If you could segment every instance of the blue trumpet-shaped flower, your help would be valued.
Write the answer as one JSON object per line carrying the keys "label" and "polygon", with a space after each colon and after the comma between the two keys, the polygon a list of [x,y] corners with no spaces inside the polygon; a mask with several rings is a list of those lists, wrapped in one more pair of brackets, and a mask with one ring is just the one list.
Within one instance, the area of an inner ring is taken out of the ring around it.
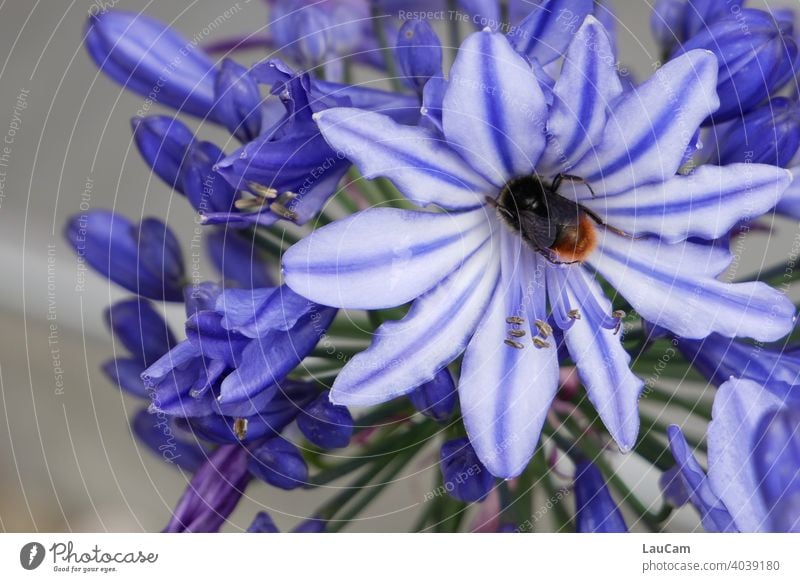
{"label": "blue trumpet-shaped flower", "polygon": [[197,432],[215,441],[252,441],[280,430],[297,415],[298,406],[307,404],[311,396],[304,385],[288,382],[284,379],[310,352],[327,329],[335,313],[334,309],[318,306],[298,296],[286,287],[275,288],[218,290],[207,293],[200,299],[189,303],[190,315],[186,325],[187,339],[177,345],[144,372],[143,378],[153,393],[152,410],[192,420],[187,421]]}
{"label": "blue trumpet-shaped flower", "polygon": [[[717,107],[717,61],[708,51],[692,51],[672,60],[638,88],[623,93],[606,33],[594,17],[587,17],[570,46],[552,92],[504,36],[486,31],[471,35],[460,49],[441,97],[441,130],[399,125],[386,116],[357,108],[332,108],[315,116],[327,142],[357,165],[366,177],[386,176],[414,203],[431,207],[426,211],[373,208],[317,230],[284,254],[283,267],[288,286],[318,303],[356,309],[381,309],[413,302],[406,318],[382,324],[370,348],[354,357],[339,374],[330,393],[335,403],[366,406],[407,394],[463,354],[458,391],[465,427],[481,461],[495,476],[514,477],[524,469],[536,446],[546,414],[558,387],[558,347],[565,347],[605,425],[624,451],[634,446],[639,426],[637,403],[643,381],[633,375],[618,333],[622,314],[613,310],[594,274],[607,280],[642,316],[686,338],[701,338],[713,333],[772,341],[790,332],[795,307],[784,296],[761,283],[725,284],[716,278],[730,264],[731,254],[719,247],[694,241],[721,237],[748,212],[763,212],[774,206],[792,178],[788,171],[760,164],[701,167],[688,175],[676,174],[694,131]],[[547,210],[550,204],[564,209],[561,215]]]}
{"label": "blue trumpet-shaped flower", "polygon": [[713,419],[708,428],[708,472],[707,476],[693,455],[680,429],[673,425],[668,431],[672,453],[677,463],[677,470],[669,477],[680,481],[688,499],[700,514],[703,526],[708,531],[731,531],[754,532],[769,531],[800,532],[800,474],[800,401],[794,392],[782,398],[775,395],[775,391],[749,380],[731,379],[720,387],[714,402]]}
{"label": "blue trumpet-shaped flower", "polygon": [[777,97],[724,127],[717,139],[717,150],[715,154],[715,163],[726,164],[743,162],[764,163],[785,167],[789,165],[800,148],[800,105],[796,100],[783,97]]}
{"label": "blue trumpet-shaped flower", "polygon": [[326,144],[312,118],[314,112],[336,105],[357,103],[372,110],[385,112],[401,120],[417,120],[419,105],[417,98],[366,88],[356,88],[313,80],[307,73],[297,74],[279,60],[268,60],[252,68],[252,77],[271,88],[271,92],[281,100],[285,108],[285,115],[258,138],[218,162],[214,169],[237,190],[249,192],[251,196],[237,201],[235,210],[227,212],[203,212],[206,223],[236,223],[269,225],[282,218],[303,224],[317,214],[336,191],[340,180],[349,167],[349,162]]}
{"label": "blue trumpet-shaped flower", "polygon": [[721,336],[716,333],[700,340],[679,339],[677,345],[679,350],[705,378],[718,387],[733,377],[752,381],[765,387],[781,398],[791,394],[800,384],[800,347],[773,347],[750,343]]}
{"label": "blue trumpet-shaped flower", "polygon": [[624,520],[606,485],[602,475],[595,465],[588,461],[579,461],[576,465],[574,486],[576,510],[576,530],[580,533],[619,533],[628,531]]}
{"label": "blue trumpet-shaped flower", "polygon": [[74,216],[66,223],[65,236],[75,250],[80,260],[87,263],[98,272],[120,286],[143,297],[160,300],[179,301],[183,300],[183,288],[185,281],[184,263],[177,238],[165,224],[156,218],[146,218],[136,225],[123,216],[107,210],[94,210],[84,214]]}
{"label": "blue trumpet-shaped flower", "polygon": [[769,97],[777,93],[794,75],[794,69],[798,56],[798,47],[793,35],[793,24],[783,20],[776,20],[769,12],[753,9],[742,9],[741,11],[717,20],[678,46],[673,55],[680,55],[693,50],[702,49],[712,51],[719,59],[719,75],[717,81],[717,90],[720,101],[719,108],[712,112],[710,120],[721,122],[736,118],[749,111]]}

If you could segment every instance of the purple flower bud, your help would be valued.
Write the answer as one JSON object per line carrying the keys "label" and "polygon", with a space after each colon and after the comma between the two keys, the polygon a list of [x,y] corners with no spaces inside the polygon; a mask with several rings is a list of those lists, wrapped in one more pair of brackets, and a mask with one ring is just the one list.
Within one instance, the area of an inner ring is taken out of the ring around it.
{"label": "purple flower bud", "polygon": [[353,432],[353,419],[347,407],[333,404],[330,399],[327,392],[320,395],[300,413],[297,419],[297,425],[309,441],[322,448],[329,449],[347,447]]}
{"label": "purple flower bud", "polygon": [[191,480],[173,512],[173,516],[164,531],[168,533],[210,533],[218,531],[236,507],[251,477],[247,467],[247,460],[249,453],[245,447],[237,444],[220,447],[210,455]]}
{"label": "purple flower bud", "polygon": [[448,494],[458,500],[468,503],[482,500],[489,494],[495,479],[480,461],[468,438],[463,437],[445,442],[440,450],[440,466],[443,477],[443,485]]}
{"label": "purple flower bud", "polygon": [[793,67],[798,55],[797,45],[792,35],[792,27],[784,21],[778,23],[768,12],[752,9],[743,9],[735,15],[725,17],[714,22],[707,28],[700,31],[676,49],[674,57],[698,48],[714,52],[719,62],[717,90],[720,100],[720,108],[707,120],[717,123],[729,120],[745,114],[782,88],[793,75]]}
{"label": "purple flower bud", "polygon": [[128,89],[156,102],[199,117],[206,117],[211,113],[215,102],[214,84],[216,73],[215,65],[194,42],[189,41],[161,22],[142,14],[111,10],[107,10],[90,17],[86,34],[86,48],[97,66],[110,77]]}
{"label": "purple flower bud", "polygon": [[654,36],[663,49],[668,52],[677,44],[686,41],[715,22],[727,16],[740,14],[744,0],[727,0],[723,2],[716,0],[659,0],[654,7],[651,23]]}
{"label": "purple flower bud", "polygon": [[791,533],[800,533],[800,407],[796,404],[764,415],[760,421],[754,434],[754,466],[760,493],[767,509],[767,517],[772,531]]}
{"label": "purple flower bud", "polygon": [[262,124],[261,111],[261,93],[255,80],[250,76],[248,69],[229,59],[225,59],[216,80],[215,88],[217,99],[215,113],[229,131],[241,141],[246,142],[256,138],[260,133]]}
{"label": "purple flower bud", "polygon": [[280,533],[278,528],[268,513],[263,511],[259,513],[258,512],[247,530],[248,533]]}
{"label": "purple flower bud", "polygon": [[190,472],[196,472],[208,457],[208,452],[193,435],[183,433],[167,415],[150,414],[146,409],[142,409],[131,419],[131,428],[140,441],[154,454],[160,457],[163,461]]}
{"label": "purple flower bud", "polygon": [[423,414],[440,422],[446,421],[451,415],[456,403],[456,389],[452,376],[448,370],[444,368],[438,372],[432,380],[420,386],[407,395],[415,408]]}
{"label": "purple flower bud", "polygon": [[146,218],[137,226],[121,215],[105,210],[94,210],[84,214],[75,216],[68,221],[65,228],[65,236],[79,255],[95,270],[120,286],[143,297],[160,300],[183,301],[184,266],[177,238],[165,224],[154,218]]}
{"label": "purple flower bud", "polygon": [[301,486],[308,481],[308,468],[305,461],[296,446],[280,437],[275,437],[265,442],[252,450],[252,457],[248,462],[248,467],[251,473],[263,481],[281,489],[290,490]]}
{"label": "purple flower bud", "polygon": [[146,370],[144,365],[138,358],[117,358],[106,361],[101,367],[106,376],[121,389],[136,397],[143,399],[148,399],[148,394],[140,375]]}
{"label": "purple flower bud", "polygon": [[587,461],[581,461],[576,464],[574,489],[576,498],[576,530],[580,533],[604,533],[627,532],[628,530],[624,520],[616,504],[612,498],[603,479],[602,475],[595,465]]}
{"label": "purple flower bud", "polygon": [[717,139],[718,144],[715,163],[722,165],[737,163],[762,163],[786,167],[800,148],[800,110],[797,102],[783,97],[777,97],[740,118],[731,122]]}
{"label": "purple flower bud", "polygon": [[131,121],[134,140],[143,159],[153,171],[158,176],[169,186],[184,194],[182,182],[179,178],[181,167],[186,157],[187,149],[195,140],[193,133],[179,120],[166,116],[150,116],[145,118],[134,117]]}
{"label": "purple flower bud", "polygon": [[418,20],[408,20],[402,26],[398,34],[395,52],[400,71],[410,86],[421,93],[427,81],[431,78],[442,73],[442,48],[438,37],[433,29],[427,22]]}
{"label": "purple flower bud", "polygon": [[175,345],[176,341],[165,320],[153,307],[149,301],[137,298],[116,302],[105,311],[106,324],[113,332],[115,336],[132,355],[136,356],[145,366],[154,362],[168,351]]}

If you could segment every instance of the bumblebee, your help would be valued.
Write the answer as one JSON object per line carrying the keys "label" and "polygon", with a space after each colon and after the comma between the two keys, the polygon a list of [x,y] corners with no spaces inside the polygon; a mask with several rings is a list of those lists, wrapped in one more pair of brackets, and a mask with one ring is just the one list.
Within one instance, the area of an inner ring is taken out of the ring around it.
{"label": "bumblebee", "polygon": [[497,200],[489,200],[506,224],[520,235],[533,249],[542,254],[553,263],[568,264],[584,261],[597,245],[596,224],[625,236],[626,234],[607,226],[597,214],[583,206],[558,194],[558,190],[564,181],[568,181],[585,184],[594,196],[594,192],[583,178],[561,173],[548,185],[537,173],[512,179],[504,186]]}

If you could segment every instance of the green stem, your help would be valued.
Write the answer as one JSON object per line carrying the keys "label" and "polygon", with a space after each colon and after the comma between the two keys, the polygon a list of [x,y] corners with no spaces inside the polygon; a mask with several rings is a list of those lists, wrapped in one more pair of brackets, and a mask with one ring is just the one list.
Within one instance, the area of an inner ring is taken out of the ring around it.
{"label": "green stem", "polygon": [[459,20],[456,16],[458,9],[457,0],[448,0],[447,3],[449,19],[448,22],[448,31],[450,48],[455,52],[461,44]]}

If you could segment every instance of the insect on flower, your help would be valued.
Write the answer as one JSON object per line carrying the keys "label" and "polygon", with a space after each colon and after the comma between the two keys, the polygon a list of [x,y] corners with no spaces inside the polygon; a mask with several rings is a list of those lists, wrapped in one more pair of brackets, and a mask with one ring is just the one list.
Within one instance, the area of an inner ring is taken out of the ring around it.
{"label": "insect on flower", "polygon": [[502,190],[497,201],[487,196],[487,202],[497,208],[498,213],[508,226],[519,233],[527,243],[553,263],[566,264],[581,262],[596,248],[597,238],[593,222],[623,236],[630,237],[622,231],[609,226],[593,211],[558,194],[561,184],[566,180],[585,185],[594,197],[592,187],[582,178],[563,173],[558,175],[549,186],[536,173],[516,178],[508,182]]}

